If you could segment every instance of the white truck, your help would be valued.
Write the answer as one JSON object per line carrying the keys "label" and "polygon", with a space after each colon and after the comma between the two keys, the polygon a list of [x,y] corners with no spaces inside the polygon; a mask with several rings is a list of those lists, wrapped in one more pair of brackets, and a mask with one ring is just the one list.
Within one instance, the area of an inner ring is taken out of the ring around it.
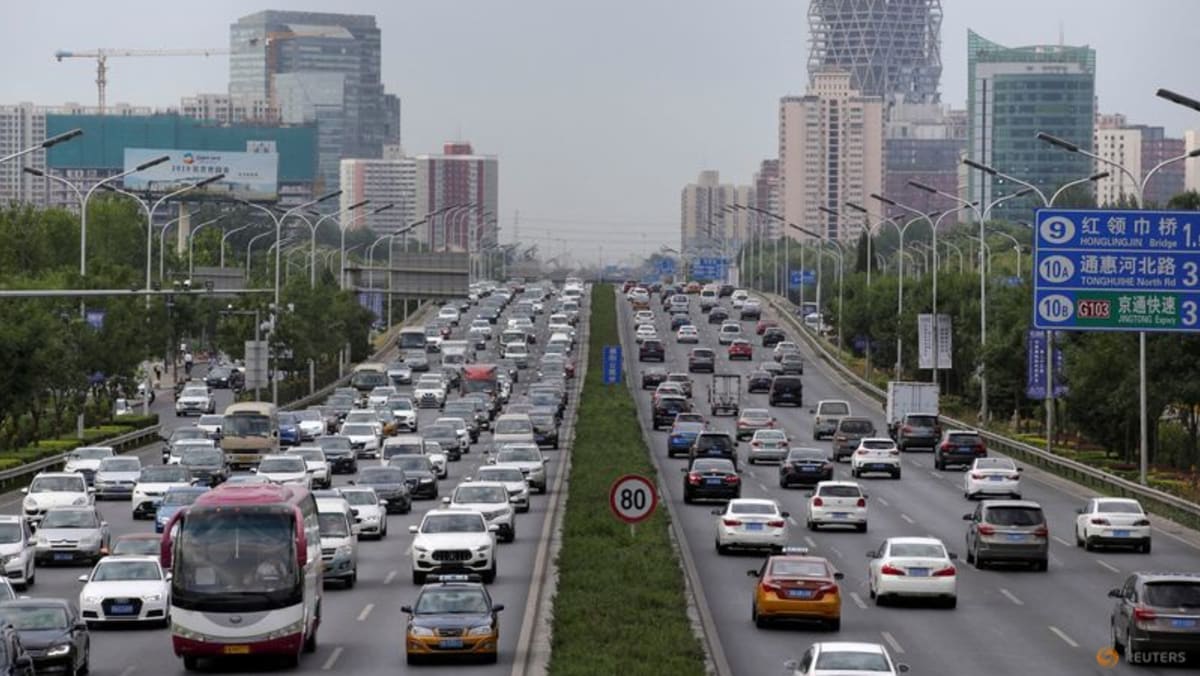
{"label": "white truck", "polygon": [[889,434],[904,451],[910,446],[935,446],[940,435],[940,425],[937,421],[939,413],[939,387],[936,383],[889,381],[887,388],[887,398],[885,404],[885,415]]}

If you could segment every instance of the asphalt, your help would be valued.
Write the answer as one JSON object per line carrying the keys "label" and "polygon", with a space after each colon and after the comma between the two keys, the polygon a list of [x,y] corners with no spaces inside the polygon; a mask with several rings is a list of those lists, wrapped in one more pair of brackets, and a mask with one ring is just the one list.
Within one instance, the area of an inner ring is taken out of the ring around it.
{"label": "asphalt", "polygon": [[[754,580],[745,575],[762,561],[758,554],[723,556],[716,554],[714,504],[682,504],[682,458],[667,459],[666,432],[649,429],[651,391],[639,389],[641,368],[658,364],[638,364],[630,305],[622,299],[620,316],[623,350],[651,453],[668,487],[664,500],[681,529],[698,574],[698,595],[713,617],[718,645],[734,675],[781,673],[784,661],[798,658],[812,642],[853,640],[884,644],[898,661],[911,665],[910,674],[1011,676],[1187,673],[1182,669],[1099,665],[1096,652],[1109,646],[1109,616],[1113,600],[1105,596],[1134,570],[1197,571],[1200,567],[1200,536],[1168,522],[1155,521],[1153,554],[1112,551],[1087,552],[1074,546],[1074,510],[1091,494],[1087,489],[1032,468],[1025,468],[1022,481],[1023,498],[1040,502],[1048,517],[1052,539],[1048,573],[1016,568],[978,570],[965,562],[965,515],[975,507],[963,497],[960,472],[934,470],[930,452],[904,453],[902,480],[860,478],[869,499],[869,532],[808,531],[804,526],[807,499],[805,489],[780,489],[776,465],[750,465],[743,460],[743,497],[772,497],[791,515],[789,541],[831,561],[844,574],[841,630],[836,633],[800,625],[757,630],[750,618]],[[909,604],[897,607],[876,607],[868,594],[866,553],[891,536],[934,536],[959,555],[957,609]],[[792,438],[792,445],[830,449],[830,441],[813,441],[810,408],[820,399],[850,400],[855,415],[867,415],[884,431],[882,405],[859,394],[805,348],[804,406],[770,409]],[[716,345],[716,325],[709,325],[694,296],[690,315],[701,332],[701,344],[718,350],[717,372],[742,375],[742,406],[768,408],[766,395],[745,393],[746,377],[756,363],[771,359],[749,320],[741,324],[756,348],[753,361],[728,362],[724,347]],[[666,338],[668,371],[686,371],[686,355],[692,345],[677,345],[656,295],[653,304],[660,336]],[[693,374],[696,407],[707,415],[708,374]],[[711,427],[733,431],[736,417],[709,418]],[[849,464],[838,464],[834,478],[849,480]]]}
{"label": "asphalt", "polygon": [[[336,583],[327,584],[317,653],[303,656],[298,669],[287,673],[314,674],[322,673],[377,674],[453,672],[495,676],[513,674],[518,640],[533,579],[534,562],[541,545],[548,505],[555,497],[554,487],[567,450],[546,450],[549,493],[532,495],[531,511],[517,516],[517,537],[515,543],[501,545],[498,555],[499,576],[488,589],[496,603],[503,603],[499,660],[493,665],[463,663],[410,666],[405,663],[404,648],[405,615],[399,608],[414,601],[420,588],[412,584],[408,526],[418,524],[426,510],[439,506],[441,501],[416,501],[411,514],[389,516],[387,539],[359,542],[359,573],[356,587],[346,590]],[[174,656],[168,630],[132,627],[92,629],[91,673],[100,676],[154,676],[185,673],[181,660]],[[38,567],[36,584],[24,594],[34,597],[67,598],[77,603],[81,585],[76,578],[89,570],[85,567],[48,567]],[[104,501],[96,503],[115,537],[126,533],[153,532],[152,521],[132,521],[129,501]],[[462,477],[471,476],[486,459],[483,449],[490,443],[490,434],[484,431],[470,453],[450,465],[449,477],[440,481],[440,496],[449,495]],[[165,430],[194,425],[196,418],[175,418],[170,391],[161,392],[150,409],[158,414]],[[267,662],[202,666],[223,673],[269,673],[281,670],[276,665]],[[14,491],[0,496],[0,514],[20,514],[22,496]],[[161,443],[135,451],[145,465],[161,463]],[[561,434],[571,425],[578,402],[578,391],[573,391]],[[539,341],[532,351],[538,357],[545,340],[546,314],[538,317]],[[522,371],[514,399],[534,380],[533,369]],[[431,425],[440,412],[436,409],[421,409],[418,424]],[[229,390],[216,391],[218,412],[233,401]],[[464,334],[475,309],[462,318],[454,337]],[[579,331],[580,343],[586,341],[586,317],[581,317]],[[352,475],[335,475],[335,487],[347,484]],[[438,363],[431,354],[431,368]],[[477,360],[486,363],[485,352]]]}

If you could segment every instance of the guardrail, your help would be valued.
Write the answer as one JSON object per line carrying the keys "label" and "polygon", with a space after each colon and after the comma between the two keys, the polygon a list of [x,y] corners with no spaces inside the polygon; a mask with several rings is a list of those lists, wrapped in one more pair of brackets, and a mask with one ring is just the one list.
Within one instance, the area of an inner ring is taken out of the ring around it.
{"label": "guardrail", "polygon": [[[1139,484],[1079,462],[1050,453],[1042,449],[946,416],[940,417],[951,429],[967,429],[977,431],[989,444],[992,449],[1082,485],[1113,495],[1138,499],[1148,511],[1193,528],[1200,528],[1200,505],[1162,491]],[[823,341],[795,316],[795,308],[791,303],[771,294],[758,294],[784,319],[795,329],[820,357],[860,391],[881,401],[886,401],[886,392],[855,373],[826,348]]]}
{"label": "guardrail", "polygon": [[[145,446],[149,441],[158,440],[162,424],[157,424],[148,427],[139,429],[101,441],[97,441],[93,445],[111,446],[119,454]],[[45,458],[0,472],[0,486],[5,488],[28,475],[33,474],[65,464],[67,458],[71,451],[66,452]]]}

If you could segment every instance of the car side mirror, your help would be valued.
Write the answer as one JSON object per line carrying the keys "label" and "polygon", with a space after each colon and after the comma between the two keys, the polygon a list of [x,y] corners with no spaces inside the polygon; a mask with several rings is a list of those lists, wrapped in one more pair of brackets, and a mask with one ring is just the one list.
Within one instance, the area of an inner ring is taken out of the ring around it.
{"label": "car side mirror", "polygon": [[74,629],[77,631],[88,631],[88,626],[85,620],[77,620],[74,625]]}
{"label": "car side mirror", "polygon": [[1107,592],[1107,596],[1111,598],[1119,598],[1117,599],[1123,598],[1123,593],[1121,589],[1117,588],[1113,588]]}
{"label": "car side mirror", "polygon": [[497,524],[489,524],[488,527],[488,531],[494,533],[500,532],[499,531],[499,525]]}
{"label": "car side mirror", "polygon": [[388,502],[385,500],[381,500],[379,501],[378,502],[378,506],[383,508],[387,508]]}
{"label": "car side mirror", "polygon": [[401,605],[400,610],[404,613],[408,614],[412,614],[412,607],[407,605]]}
{"label": "car side mirror", "polygon": [[1023,472],[1024,467],[1017,467],[1016,470],[1018,473]]}
{"label": "car side mirror", "polygon": [[799,663],[797,660],[786,660],[783,665],[785,669],[793,672],[798,669]]}
{"label": "car side mirror", "polygon": [[493,613],[494,612],[500,612],[504,610],[505,608],[504,604],[495,604],[492,608]]}
{"label": "car side mirror", "polygon": [[90,487],[87,487],[86,492],[89,494],[94,494],[96,489],[92,486],[88,486]]}
{"label": "car side mirror", "polygon": [[725,512],[719,508],[711,510],[712,515],[721,515]]}
{"label": "car side mirror", "polygon": [[791,516],[790,512],[786,511],[784,511],[780,513],[783,518],[788,518]]}
{"label": "car side mirror", "polygon": [[449,496],[446,496],[442,497],[441,501],[443,505],[448,505],[451,503],[451,499]]}
{"label": "car side mirror", "polygon": [[257,474],[258,470],[259,469],[255,467],[251,467],[249,471],[252,473]]}
{"label": "car side mirror", "polygon": [[167,581],[171,581],[173,578],[173,573],[169,571],[168,570],[165,574],[165,578],[163,578]]}
{"label": "car side mirror", "polygon": [[[85,583],[88,582],[89,576],[86,574],[85,574],[78,576],[77,581],[81,583]],[[1111,593],[1110,591],[1110,595],[1111,597]]]}
{"label": "car side mirror", "polygon": [[756,578],[759,577],[759,571],[755,569],[751,569],[746,571],[747,576]]}
{"label": "car side mirror", "polygon": [[810,498],[815,497],[815,492],[813,491],[808,491],[810,492],[806,492],[806,497]]}
{"label": "car side mirror", "polygon": [[845,576],[843,575],[845,574],[839,571],[834,573],[833,576],[835,580],[843,580]]}
{"label": "car side mirror", "polygon": [[685,467],[683,467],[679,470],[683,473],[687,473],[688,471],[689,470]]}
{"label": "car side mirror", "polygon": [[[348,483],[348,485],[355,485],[357,481],[353,480],[349,480]],[[382,500],[381,503],[382,505]]]}
{"label": "car side mirror", "polygon": [[910,670],[910,665],[903,663],[899,663],[901,664],[897,664],[897,671],[900,673],[908,673]]}
{"label": "car side mirror", "polygon": [[110,524],[106,521],[101,521],[100,523],[100,527],[103,528],[108,528]]}
{"label": "car side mirror", "polygon": [[418,533],[418,529],[419,530],[417,525],[410,525],[408,529],[410,534],[414,534]]}
{"label": "car side mirror", "polygon": [[956,553],[950,552],[952,553],[948,553],[948,558],[951,560],[958,560],[959,557],[957,553]]}
{"label": "car side mirror", "polygon": [[815,414],[815,409],[809,409],[809,414]]}
{"label": "car side mirror", "polygon": [[1081,515],[1086,513],[1086,510],[1083,508],[1077,508],[1075,511],[1076,514]]}
{"label": "car side mirror", "polygon": [[962,520],[966,521],[970,521],[974,519],[973,514],[963,514],[962,516]]}
{"label": "car side mirror", "polygon": [[21,494],[28,494],[28,488],[21,488],[20,491]]}

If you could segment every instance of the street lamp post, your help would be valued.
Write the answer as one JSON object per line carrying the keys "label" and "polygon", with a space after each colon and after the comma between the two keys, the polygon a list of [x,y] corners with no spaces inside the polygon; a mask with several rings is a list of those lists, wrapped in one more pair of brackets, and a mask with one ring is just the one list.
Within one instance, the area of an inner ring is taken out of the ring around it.
{"label": "street lamp post", "polygon": [[253,237],[248,241],[246,249],[245,268],[247,280],[249,280],[252,267],[252,260],[251,253],[253,245],[258,240],[273,234],[272,232],[267,231]]}
{"label": "street lamp post", "polygon": [[254,226],[256,224],[247,224],[230,230],[224,233],[221,239],[219,258],[219,265],[222,269],[225,267],[226,253],[226,242],[233,234]]}
{"label": "street lamp post", "polygon": [[[316,233],[322,223],[329,218],[336,218],[356,210],[370,203],[370,200],[363,200],[342,209],[320,216],[314,224],[305,219],[298,213],[296,215],[301,217],[308,226],[310,231],[310,256],[311,260],[310,287],[315,287],[316,275],[315,259],[316,255]],[[340,237],[341,241],[340,250],[345,246],[345,229],[339,222]],[[339,276],[339,285],[341,284]]]}
{"label": "street lamp post", "polygon": [[[393,325],[393,316],[392,309],[394,293],[393,283],[394,279],[394,255],[395,245],[394,239],[389,243],[388,250],[388,298],[387,311],[388,319],[387,323],[389,328]],[[402,242],[407,243],[407,233],[419,226],[424,224],[424,219],[422,219],[402,228],[392,235],[393,238],[398,235],[403,237]]]}
{"label": "street lamp post", "polygon": [[194,276],[194,249],[195,237],[198,232],[206,226],[216,223],[224,217],[219,215],[218,217],[202,223],[191,229],[188,234],[188,279],[191,280]]}
{"label": "street lamp post", "polygon": [[56,145],[74,138],[84,133],[82,129],[76,128],[46,139],[37,144],[0,158],[0,164],[40,150],[46,150]]}

